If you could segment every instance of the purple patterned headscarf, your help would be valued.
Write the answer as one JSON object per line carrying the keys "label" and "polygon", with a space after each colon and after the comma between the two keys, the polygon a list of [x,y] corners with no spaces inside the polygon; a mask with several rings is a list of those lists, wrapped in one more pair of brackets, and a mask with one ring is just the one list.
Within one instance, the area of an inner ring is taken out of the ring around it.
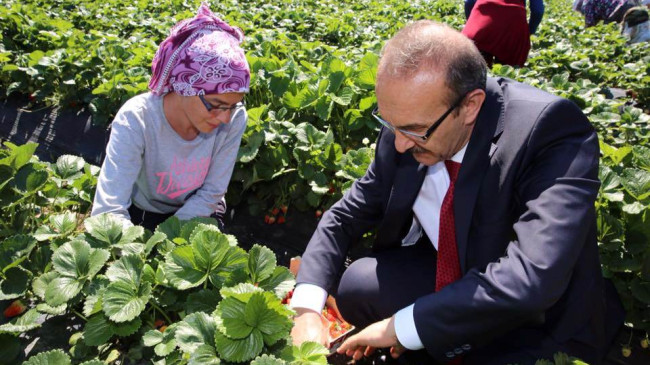
{"label": "purple patterned headscarf", "polygon": [[184,96],[192,96],[202,94],[216,94],[234,92],[249,92],[250,70],[243,50],[240,45],[244,38],[243,32],[239,28],[231,26],[214,15],[205,3],[202,3],[195,17],[181,21],[173,27],[168,37],[161,43],[152,63],[152,77],[149,84],[149,88],[154,94],[159,95],[172,91]]}

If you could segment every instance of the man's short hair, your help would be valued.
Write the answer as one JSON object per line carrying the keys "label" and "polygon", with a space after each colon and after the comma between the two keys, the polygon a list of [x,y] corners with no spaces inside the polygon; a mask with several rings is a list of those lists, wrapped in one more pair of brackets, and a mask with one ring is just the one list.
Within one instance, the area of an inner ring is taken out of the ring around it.
{"label": "man's short hair", "polygon": [[423,71],[428,72],[436,72],[440,75],[445,75],[445,83],[451,92],[448,96],[448,103],[452,103],[462,96],[471,91],[477,89],[486,90],[487,66],[483,57],[470,39],[453,29],[443,24],[427,20],[422,20],[407,25],[395,34],[384,46],[378,70],[378,77],[384,76],[393,77],[409,77]]}

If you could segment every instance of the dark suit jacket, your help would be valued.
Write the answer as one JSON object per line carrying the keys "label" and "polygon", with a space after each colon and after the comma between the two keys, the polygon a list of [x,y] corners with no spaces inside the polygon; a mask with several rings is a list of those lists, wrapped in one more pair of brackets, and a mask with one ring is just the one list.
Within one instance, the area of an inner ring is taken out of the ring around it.
{"label": "dark suit jacket", "polygon": [[[430,354],[440,360],[445,360],[445,354],[456,349],[471,348],[465,359],[471,358],[471,351],[506,342],[515,347],[537,346],[541,338],[550,338],[552,343],[580,343],[593,350],[592,360],[602,356],[608,340],[605,335],[606,303],[596,240],[595,200],[599,189],[598,171],[599,145],[594,129],[579,108],[571,102],[512,80],[488,78],[486,97],[470,139],[455,188],[454,207],[458,250],[463,277],[436,293],[419,298],[414,305],[415,324],[420,338]],[[412,208],[428,168],[417,163],[410,153],[400,154],[394,148],[394,134],[383,129],[377,141],[375,158],[364,177],[354,183],[344,197],[325,213],[305,252],[298,282],[315,284],[333,293],[348,250],[367,230],[377,228],[373,250],[399,247],[402,239],[412,222]],[[613,323],[622,324],[622,310],[610,311],[616,317]]]}

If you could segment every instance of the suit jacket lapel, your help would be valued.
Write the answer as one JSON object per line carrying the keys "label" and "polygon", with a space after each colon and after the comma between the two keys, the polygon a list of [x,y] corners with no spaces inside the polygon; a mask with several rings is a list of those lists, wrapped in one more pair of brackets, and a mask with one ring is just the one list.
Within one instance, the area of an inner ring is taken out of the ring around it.
{"label": "suit jacket lapel", "polygon": [[411,153],[405,153],[400,156],[384,218],[385,224],[380,225],[374,247],[376,249],[383,249],[393,247],[397,247],[401,244],[401,240],[406,232],[402,232],[402,228],[411,226],[411,222],[406,220],[412,219],[412,214],[406,214],[412,211],[412,207],[418,194],[424,179],[426,175],[427,167],[418,163],[413,157]]}
{"label": "suit jacket lapel", "polygon": [[480,112],[470,139],[455,186],[454,199],[454,213],[456,237],[461,268],[462,273],[466,272],[466,257],[469,231],[474,208],[480,186],[492,156],[496,152],[498,139],[503,131],[503,97],[501,88],[496,79],[487,78],[486,98]]}

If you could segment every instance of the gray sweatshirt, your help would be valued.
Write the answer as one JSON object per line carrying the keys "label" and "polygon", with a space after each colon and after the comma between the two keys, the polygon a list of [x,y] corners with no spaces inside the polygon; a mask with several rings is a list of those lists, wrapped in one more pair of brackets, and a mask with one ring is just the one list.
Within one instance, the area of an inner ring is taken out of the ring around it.
{"label": "gray sweatshirt", "polygon": [[191,141],[183,140],[170,126],[163,112],[163,97],[147,93],[130,98],[119,110],[112,124],[112,131],[99,177],[91,215],[109,212],[130,222],[128,209],[132,203],[142,210],[158,213],[174,213],[178,218],[184,220],[199,216],[209,216],[216,210],[217,204],[224,196],[233,171],[242,135],[246,127],[247,117],[245,109],[241,108],[236,111],[228,124],[222,124],[210,133],[201,133]]}

